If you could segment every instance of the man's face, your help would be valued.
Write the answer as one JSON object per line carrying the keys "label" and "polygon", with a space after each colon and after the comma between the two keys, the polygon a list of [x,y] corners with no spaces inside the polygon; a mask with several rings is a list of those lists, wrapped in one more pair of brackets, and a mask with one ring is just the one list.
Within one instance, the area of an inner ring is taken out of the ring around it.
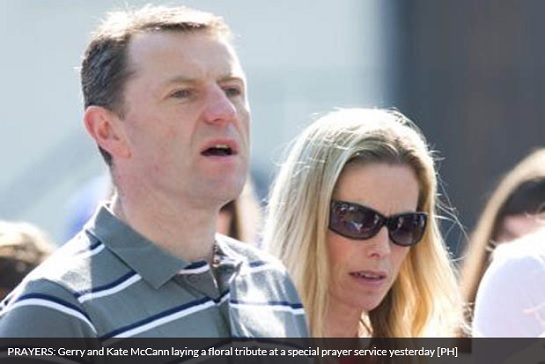
{"label": "man's face", "polygon": [[130,151],[129,157],[119,160],[120,173],[124,167],[132,178],[138,178],[138,186],[161,199],[178,203],[187,203],[202,207],[214,204],[220,205],[237,197],[241,190],[246,176],[249,156],[249,132],[250,114],[246,91],[246,80],[238,59],[233,49],[225,40],[203,33],[172,32],[141,33],[133,38],[129,46],[129,68],[135,71],[125,86],[124,95],[124,118],[120,121]]}

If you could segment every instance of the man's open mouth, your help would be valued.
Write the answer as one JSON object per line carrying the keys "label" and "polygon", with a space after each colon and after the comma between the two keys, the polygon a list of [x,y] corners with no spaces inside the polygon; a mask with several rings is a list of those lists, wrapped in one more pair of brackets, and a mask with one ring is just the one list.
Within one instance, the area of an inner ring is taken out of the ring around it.
{"label": "man's open mouth", "polygon": [[234,154],[235,154],[232,148],[227,145],[222,144],[218,144],[203,151],[201,155],[208,156],[230,156]]}

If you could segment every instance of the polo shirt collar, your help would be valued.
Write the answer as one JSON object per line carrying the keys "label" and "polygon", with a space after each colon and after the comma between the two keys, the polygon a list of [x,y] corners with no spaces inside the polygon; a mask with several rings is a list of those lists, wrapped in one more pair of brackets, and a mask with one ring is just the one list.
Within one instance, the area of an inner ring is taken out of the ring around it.
{"label": "polo shirt collar", "polygon": [[102,205],[93,219],[87,227],[87,230],[93,235],[121,260],[142,277],[143,280],[147,282],[156,289],[164,284],[176,275],[178,271],[190,265],[191,263],[175,257],[152,242],[134,230],[124,222],[119,219],[109,210],[107,206]]}

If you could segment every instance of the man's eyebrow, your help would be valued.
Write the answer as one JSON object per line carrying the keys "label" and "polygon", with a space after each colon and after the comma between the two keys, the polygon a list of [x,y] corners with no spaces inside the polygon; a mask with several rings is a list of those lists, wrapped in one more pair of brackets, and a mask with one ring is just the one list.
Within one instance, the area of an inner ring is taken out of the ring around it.
{"label": "man's eyebrow", "polygon": [[196,78],[182,75],[177,75],[166,80],[165,84],[167,85],[183,83],[195,83],[199,81]]}
{"label": "man's eyebrow", "polygon": [[234,81],[242,83],[240,84],[245,84],[246,82],[244,76],[238,75],[227,75],[225,76],[220,78],[219,81],[222,82],[229,82]]}
{"label": "man's eyebrow", "polygon": [[[178,84],[197,84],[203,80],[199,78],[183,75],[178,75],[168,79],[163,83],[166,87]],[[217,82],[236,82],[245,85],[246,81],[245,77],[242,75],[231,74],[227,74],[218,78]]]}

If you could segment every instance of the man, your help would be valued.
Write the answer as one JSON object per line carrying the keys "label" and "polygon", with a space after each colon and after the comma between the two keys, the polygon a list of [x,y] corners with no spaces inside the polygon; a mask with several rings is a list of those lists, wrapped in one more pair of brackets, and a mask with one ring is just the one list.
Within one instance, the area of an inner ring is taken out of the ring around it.
{"label": "man", "polygon": [[0,337],[97,337],[104,339],[119,337],[294,337],[307,335],[303,311],[298,296],[282,266],[251,247],[215,233],[216,221],[221,206],[238,196],[243,186],[248,169],[250,112],[247,98],[246,79],[230,40],[230,30],[222,19],[211,14],[185,8],[146,7],[136,11],[112,13],[94,35],[83,60],[81,74],[85,106],[84,123],[110,167],[113,184],[117,192],[110,203],[101,207],[82,232],[39,268],[3,303],[0,315]]}

